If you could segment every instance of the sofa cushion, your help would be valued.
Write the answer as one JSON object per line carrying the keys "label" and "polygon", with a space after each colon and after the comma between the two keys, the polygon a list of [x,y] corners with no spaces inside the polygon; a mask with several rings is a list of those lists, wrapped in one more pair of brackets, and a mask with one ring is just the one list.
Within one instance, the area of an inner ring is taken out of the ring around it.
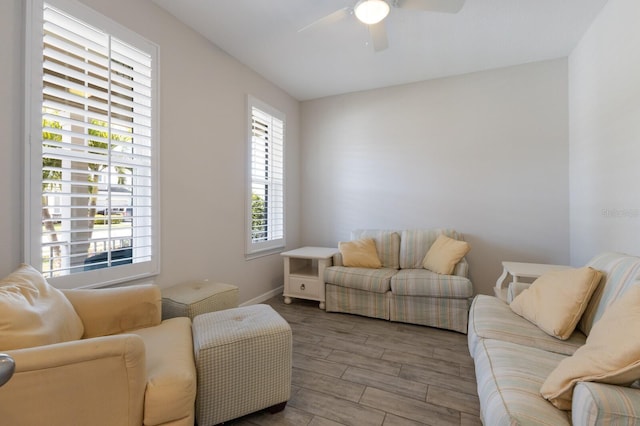
{"label": "sofa cushion", "polygon": [[347,267],[353,267],[372,268],[376,269],[382,267],[382,264],[377,254],[375,240],[371,238],[362,239],[346,242],[339,242],[339,250],[342,257],[343,265]]}
{"label": "sofa cushion", "polygon": [[570,425],[569,413],[555,408],[540,396],[540,386],[552,370],[565,356],[535,348],[522,346],[514,343],[489,339],[485,339],[477,346],[474,356],[476,375],[483,425]]}
{"label": "sofa cushion", "polygon": [[390,285],[391,277],[399,271],[394,269],[384,268],[376,269],[339,266],[332,266],[325,269],[324,278],[325,282],[340,286],[379,293],[384,293],[390,290]]}
{"label": "sofa cushion", "polygon": [[444,235],[440,235],[428,250],[423,261],[424,268],[437,273],[447,275],[451,274],[454,270],[457,263],[469,252],[470,248],[469,243],[450,238]]}
{"label": "sofa cushion", "polygon": [[471,283],[468,278],[451,275],[444,275],[423,269],[402,269],[395,274],[391,279],[391,289],[394,294],[412,296],[423,296],[441,298],[462,298],[466,299],[473,296],[473,288]]}
{"label": "sofa cushion", "polygon": [[463,240],[462,236],[452,229],[444,229],[434,228],[431,229],[403,230],[401,235],[400,248],[400,253],[399,266],[403,269],[418,269],[423,268],[423,262],[429,249],[441,234],[456,240]]}
{"label": "sofa cushion", "polygon": [[354,230],[351,234],[351,240],[356,240],[366,238],[371,238],[375,240],[376,249],[383,268],[399,269],[400,236],[397,232],[390,230]]}
{"label": "sofa cushion", "polygon": [[71,304],[61,291],[48,284],[45,278],[35,268],[23,263],[19,268],[0,281],[0,350],[11,350],[45,345],[81,339],[84,330],[82,322]]}
{"label": "sofa cushion", "polygon": [[380,293],[339,286],[328,283],[325,287],[326,312],[340,312],[360,315],[388,320],[390,319],[389,312],[389,298],[390,292]]}
{"label": "sofa cushion", "polygon": [[547,272],[534,281],[532,285],[516,297],[509,306],[517,314],[532,322],[549,335],[565,340],[571,336],[602,276],[601,272],[589,267],[561,270]]}
{"label": "sofa cushion", "polygon": [[589,302],[577,327],[584,333],[588,335],[595,322],[603,315],[605,310],[610,304],[614,302],[638,279],[640,272],[640,257],[632,256],[610,252],[596,255],[587,265],[603,272],[604,276]]}
{"label": "sofa cushion", "polygon": [[620,298],[607,309],[602,317],[592,328],[585,345],[579,348],[572,356],[565,359],[556,367],[543,384],[540,391],[544,397],[560,409],[570,410],[573,388],[578,381],[593,381],[618,385],[629,384],[640,378],[640,284],[632,287]]}
{"label": "sofa cushion", "polygon": [[144,424],[163,424],[182,419],[187,419],[193,422],[197,380],[196,375],[190,318],[184,317],[178,317],[163,321],[160,325],[139,329],[132,333],[141,336],[145,344],[145,348],[147,371],[147,385],[145,395]]}
{"label": "sofa cushion", "polygon": [[394,321],[423,325],[451,330],[466,334],[467,332],[469,304],[469,299],[465,298],[418,297],[414,296],[399,295],[389,291],[389,320]]}
{"label": "sofa cushion", "polygon": [[557,339],[549,335],[532,323],[513,312],[508,305],[496,297],[484,295],[478,295],[474,298],[469,315],[469,321],[468,340],[470,352],[473,356],[475,348],[482,339],[497,339],[537,348],[566,355],[571,355],[586,342],[586,336],[577,329],[570,338],[564,341]]}

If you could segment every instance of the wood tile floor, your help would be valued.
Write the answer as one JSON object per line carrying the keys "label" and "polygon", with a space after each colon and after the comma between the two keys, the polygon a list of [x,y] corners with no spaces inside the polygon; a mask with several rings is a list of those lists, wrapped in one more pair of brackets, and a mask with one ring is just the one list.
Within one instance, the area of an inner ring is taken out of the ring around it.
{"label": "wood tile floor", "polygon": [[364,425],[404,426],[415,425],[480,425],[478,400],[472,360],[468,353],[466,335],[427,327],[391,322],[352,315],[325,312],[314,302],[295,299],[291,305],[285,305],[280,295],[266,301],[290,323],[293,331],[293,368],[291,397],[284,411],[273,415],[266,412],[255,413],[227,423],[233,425],[307,425],[311,426]]}

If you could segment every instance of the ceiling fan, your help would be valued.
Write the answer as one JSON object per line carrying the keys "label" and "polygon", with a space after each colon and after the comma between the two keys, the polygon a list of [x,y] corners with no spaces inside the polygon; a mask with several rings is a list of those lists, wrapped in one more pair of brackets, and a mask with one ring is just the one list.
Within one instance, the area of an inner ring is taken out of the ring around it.
{"label": "ceiling fan", "polygon": [[312,27],[334,23],[351,15],[355,15],[358,20],[368,26],[373,47],[376,52],[384,50],[388,47],[388,41],[384,21],[390,12],[392,8],[423,11],[450,13],[456,13],[460,11],[466,0],[359,0],[354,6],[342,8],[301,28],[298,32],[304,31]]}

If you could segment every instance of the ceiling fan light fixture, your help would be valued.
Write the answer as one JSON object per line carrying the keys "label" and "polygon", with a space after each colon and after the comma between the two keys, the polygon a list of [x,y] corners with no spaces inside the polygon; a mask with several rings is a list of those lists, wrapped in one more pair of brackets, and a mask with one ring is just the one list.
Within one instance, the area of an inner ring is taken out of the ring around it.
{"label": "ceiling fan light fixture", "polygon": [[357,18],[362,22],[369,25],[377,24],[385,18],[389,14],[390,8],[388,3],[383,0],[361,0],[354,6],[354,12]]}

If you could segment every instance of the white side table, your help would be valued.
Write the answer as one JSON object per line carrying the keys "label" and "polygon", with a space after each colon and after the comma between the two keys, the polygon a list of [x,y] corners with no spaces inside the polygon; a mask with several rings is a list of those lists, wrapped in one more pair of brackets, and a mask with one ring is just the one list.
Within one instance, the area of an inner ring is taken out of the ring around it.
{"label": "white side table", "polygon": [[294,298],[313,300],[319,301],[319,309],[325,309],[325,293],[324,270],[327,266],[332,266],[332,258],[334,254],[338,253],[338,249],[334,248],[316,247],[303,247],[298,249],[280,253],[284,258],[284,290],[283,294],[285,304],[290,304]]}
{"label": "white side table", "polygon": [[[507,298],[507,294],[509,282],[507,282],[507,276],[512,275],[512,282],[529,282],[539,277],[549,271],[566,269],[571,267],[564,265],[544,264],[502,261],[503,271],[501,275],[498,279],[494,288],[495,295],[506,302]],[[523,281],[523,279],[527,279],[529,281]]]}

